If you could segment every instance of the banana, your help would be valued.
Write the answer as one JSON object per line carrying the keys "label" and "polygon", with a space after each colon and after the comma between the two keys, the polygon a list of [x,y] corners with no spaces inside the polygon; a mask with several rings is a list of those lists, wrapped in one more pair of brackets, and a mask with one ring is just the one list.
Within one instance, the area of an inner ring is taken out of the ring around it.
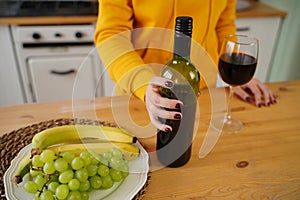
{"label": "banana", "polygon": [[131,143],[135,143],[137,139],[136,137],[124,131],[119,128],[106,126],[82,125],[68,125],[64,126],[60,126],[44,130],[38,133],[33,137],[32,142],[33,147],[36,148],[43,149],[53,145],[68,143],[75,143],[98,142],[112,142]]}
{"label": "banana", "polygon": [[12,181],[17,184],[22,182],[23,177],[28,173],[30,172],[30,166],[32,165],[30,156],[32,155],[28,154],[20,161],[20,162],[17,169],[15,176],[14,176]]}
{"label": "banana", "polygon": [[90,152],[93,155],[98,155],[108,151],[113,148],[117,148],[122,151],[123,156],[128,160],[132,160],[136,159],[139,155],[140,151],[139,148],[133,145],[126,143],[78,143],[76,144],[66,144],[48,147],[47,149],[49,149],[53,151],[57,154],[64,152],[71,152],[77,155],[86,150]]}

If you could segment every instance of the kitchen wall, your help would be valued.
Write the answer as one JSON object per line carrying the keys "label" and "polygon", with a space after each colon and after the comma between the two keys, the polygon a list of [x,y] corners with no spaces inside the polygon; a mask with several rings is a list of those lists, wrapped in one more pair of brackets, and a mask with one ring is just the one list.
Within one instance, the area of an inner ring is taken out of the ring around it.
{"label": "kitchen wall", "polygon": [[268,81],[272,82],[276,81],[295,80],[300,80],[300,27],[300,0],[260,0],[260,2],[264,3],[281,10],[285,11],[289,14],[284,18],[281,31],[279,35],[277,47],[274,53],[273,59],[273,63],[268,77]]}

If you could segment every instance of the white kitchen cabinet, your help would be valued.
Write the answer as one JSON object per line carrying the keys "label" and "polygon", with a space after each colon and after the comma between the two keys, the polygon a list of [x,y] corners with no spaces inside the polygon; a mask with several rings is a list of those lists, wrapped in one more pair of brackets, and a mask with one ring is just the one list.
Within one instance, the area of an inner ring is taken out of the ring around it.
{"label": "white kitchen cabinet", "polygon": [[7,25],[1,25],[0,28],[0,84],[0,106],[4,106],[9,105],[24,103],[22,88],[19,78],[18,70],[15,58],[9,26]]}
{"label": "white kitchen cabinet", "polygon": [[279,16],[275,16],[273,17],[259,17],[239,18],[236,20],[237,34],[242,34],[251,36],[256,37],[259,41],[259,52],[258,63],[255,75],[253,76],[263,82],[267,82],[267,77],[270,68],[272,64],[272,59],[274,51],[276,47],[276,43],[278,35],[280,28],[282,18]]}

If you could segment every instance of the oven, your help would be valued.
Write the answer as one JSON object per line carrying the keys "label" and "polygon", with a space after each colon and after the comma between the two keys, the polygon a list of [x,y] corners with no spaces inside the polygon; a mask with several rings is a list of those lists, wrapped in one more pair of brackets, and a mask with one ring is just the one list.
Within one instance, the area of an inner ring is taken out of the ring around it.
{"label": "oven", "polygon": [[96,96],[103,96],[102,89],[104,87],[100,76],[102,71],[101,66],[102,66],[93,43],[94,25],[90,24],[84,25],[64,25],[28,26],[12,26],[12,32],[21,78],[23,84],[26,102],[39,102],[76,99],[83,99],[92,98]]}
{"label": "oven", "polygon": [[[96,96],[112,96],[113,84],[101,63],[96,49],[94,45],[94,37],[95,23],[88,24],[77,24],[63,25],[59,24],[51,25],[11,25],[11,31],[22,84],[25,102],[39,102],[76,99],[90,99]],[[34,0],[28,0],[22,1],[9,1],[11,10],[15,16],[21,17],[28,16],[50,16],[55,15],[59,16],[68,15],[93,15],[97,14],[97,7],[96,0],[88,0],[82,1],[76,0],[70,1],[62,0],[58,1]]]}

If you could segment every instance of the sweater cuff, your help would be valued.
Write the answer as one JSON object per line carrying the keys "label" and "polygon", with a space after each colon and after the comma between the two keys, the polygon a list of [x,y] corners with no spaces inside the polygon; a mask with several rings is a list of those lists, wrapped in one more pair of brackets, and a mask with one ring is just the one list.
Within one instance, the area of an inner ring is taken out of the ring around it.
{"label": "sweater cuff", "polygon": [[146,90],[150,80],[155,76],[155,75],[152,70],[141,70],[136,74],[132,84],[133,88],[132,87],[133,91],[134,96],[135,96],[141,100],[144,101],[145,93],[146,95]]}

